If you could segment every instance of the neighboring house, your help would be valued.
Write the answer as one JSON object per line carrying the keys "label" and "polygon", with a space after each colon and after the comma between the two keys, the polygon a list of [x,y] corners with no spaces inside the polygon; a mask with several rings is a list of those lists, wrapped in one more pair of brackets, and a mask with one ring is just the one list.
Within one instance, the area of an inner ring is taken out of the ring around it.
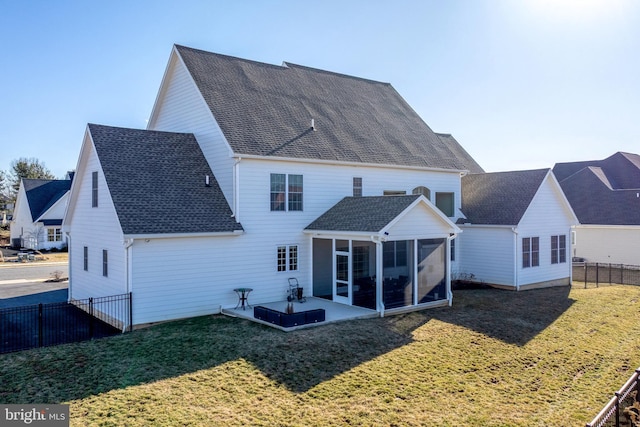
{"label": "neighboring house", "polygon": [[289,278],[296,277],[305,294],[390,313],[451,304],[451,268],[457,268],[452,242],[461,230],[455,223],[462,216],[461,176],[484,171],[451,135],[434,133],[390,84],[286,63],[281,66],[266,64],[174,45],[146,131],[91,124],[87,126],[63,228],[70,238],[70,298],[77,299],[133,292],[133,325],[220,312],[224,308],[234,308],[238,300],[233,288],[251,287],[250,304],[285,300]]}
{"label": "neighboring house", "polygon": [[562,163],[555,164],[553,171],[580,221],[580,225],[575,227],[575,234],[572,240],[572,256],[590,262],[613,263],[640,265],[640,155],[636,154],[618,152],[603,160]]}
{"label": "neighboring house", "polygon": [[11,246],[38,250],[55,248],[60,249],[68,244],[61,230],[62,223],[68,200],[72,179],[60,180],[32,179],[22,179],[17,195],[13,217],[10,226]]}
{"label": "neighboring house", "polygon": [[462,179],[462,210],[467,218],[457,221],[463,232],[456,240],[459,248],[458,274],[463,277],[490,284],[519,290],[570,284],[571,276],[571,263],[569,248],[571,227],[577,224],[577,219],[552,172],[548,169],[466,175]]}

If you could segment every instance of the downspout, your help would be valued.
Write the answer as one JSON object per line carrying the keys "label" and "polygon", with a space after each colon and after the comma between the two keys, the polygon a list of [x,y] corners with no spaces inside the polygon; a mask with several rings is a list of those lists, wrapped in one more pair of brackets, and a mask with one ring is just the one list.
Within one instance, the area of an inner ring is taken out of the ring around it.
{"label": "downspout", "polygon": [[514,274],[513,272],[514,278],[514,283],[516,287],[516,291],[519,291],[520,286],[519,282],[518,273],[518,241],[517,236],[518,238],[518,232],[517,227],[512,227],[512,231],[514,234]]}
{"label": "downspout", "polygon": [[383,280],[383,263],[382,259],[383,253],[382,243],[379,238],[375,240],[373,235],[370,239],[375,242],[376,246],[376,293],[377,309],[380,314],[380,317],[384,317],[385,312],[385,308],[383,300],[383,292],[382,288]]}
{"label": "downspout", "polygon": [[457,237],[457,233],[452,233],[447,237],[446,254],[446,258],[447,270],[446,279],[447,297],[449,302],[449,306],[452,306],[452,302],[453,296],[451,288],[451,241]]}
{"label": "downspout", "polygon": [[241,159],[239,156],[234,163],[233,168],[233,213],[232,215],[239,224],[240,220],[240,215],[239,211],[240,207],[240,193],[239,188],[240,180],[239,173],[240,175],[239,166],[240,161],[241,163]]}
{"label": "downspout", "polygon": [[126,281],[125,279],[126,287],[126,293],[131,292],[131,286],[130,281],[131,283],[130,274],[131,274],[130,267],[130,256],[131,254],[129,249],[134,244],[134,239],[125,239],[124,243],[125,251],[125,269]]}
{"label": "downspout", "polygon": [[71,255],[71,238],[70,233],[66,232],[67,241],[68,263],[68,301],[66,302],[70,302],[73,294],[72,289],[72,272],[73,270],[72,265],[72,261],[73,257],[69,255]]}

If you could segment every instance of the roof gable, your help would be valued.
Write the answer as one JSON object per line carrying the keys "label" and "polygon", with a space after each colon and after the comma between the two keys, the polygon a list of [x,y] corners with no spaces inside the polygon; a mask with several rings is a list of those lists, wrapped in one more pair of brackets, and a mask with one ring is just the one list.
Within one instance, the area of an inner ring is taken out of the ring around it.
{"label": "roof gable", "polygon": [[57,202],[71,189],[71,180],[55,180],[33,179],[23,179],[22,184],[24,188],[32,219],[33,221],[37,221],[41,216]]}
{"label": "roof gable", "polygon": [[540,169],[538,170],[516,171],[465,175],[462,179],[462,210],[467,219],[462,221],[466,223],[489,225],[518,225],[550,169]]}
{"label": "roof gable", "polygon": [[184,63],[235,154],[289,158],[391,165],[460,170],[476,169],[477,164],[459,145],[455,139],[440,139],[389,84],[286,63],[282,66],[266,64],[175,45],[175,50]]}
{"label": "roof gable", "polygon": [[560,184],[565,194],[581,224],[618,225],[640,225],[640,169],[640,155],[629,153],[618,152],[605,159],[585,162],[559,163],[554,166],[554,173],[558,170]]}
{"label": "roof gable", "polygon": [[[124,235],[155,234],[205,233],[232,232],[242,230],[241,225],[236,222],[226,200],[205,159],[193,134],[150,131],[89,124],[88,129],[107,183]],[[210,186],[205,185],[205,178],[208,174]]]}
{"label": "roof gable", "polygon": [[[430,216],[438,218],[434,224],[440,224],[445,227],[447,232],[455,232],[460,231],[441,211],[434,206],[422,195],[399,195],[397,196],[382,196],[348,197],[344,198],[306,227],[304,231],[352,233],[369,233],[376,234],[388,231],[398,226],[409,213],[414,211],[417,206],[424,206],[428,208]],[[424,227],[420,230],[411,229],[411,233],[418,235],[425,231]]]}

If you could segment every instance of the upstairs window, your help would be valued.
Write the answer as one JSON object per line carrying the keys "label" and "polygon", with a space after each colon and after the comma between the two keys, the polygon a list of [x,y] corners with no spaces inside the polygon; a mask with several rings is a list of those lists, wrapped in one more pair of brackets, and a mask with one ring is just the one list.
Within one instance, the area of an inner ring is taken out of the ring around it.
{"label": "upstairs window", "polygon": [[412,190],[412,194],[415,195],[423,195],[428,199],[430,200],[430,195],[431,193],[429,188],[422,186],[418,186]]}
{"label": "upstairs window", "polygon": [[558,235],[556,236],[551,236],[551,263],[554,264],[562,263],[566,263],[566,235]]}
{"label": "upstairs window", "polygon": [[288,174],[290,175],[272,173],[270,176],[270,211],[303,211],[303,175]]}
{"label": "upstairs window", "polygon": [[528,237],[522,239],[522,259],[523,263],[522,264],[523,268],[539,266],[539,237]]}
{"label": "upstairs window", "polygon": [[83,248],[83,267],[84,271],[88,271],[88,248],[89,247],[85,246]]}
{"label": "upstairs window", "polygon": [[405,195],[406,195],[406,191],[398,190],[384,190],[383,193],[384,196]]}
{"label": "upstairs window", "polygon": [[92,207],[98,207],[98,173],[99,172],[96,171],[92,172]]}
{"label": "upstairs window", "polygon": [[356,197],[362,197],[363,193],[362,186],[362,178],[360,177],[354,177],[353,180],[353,196]]}
{"label": "upstairs window", "polygon": [[450,192],[436,192],[436,206],[448,217],[454,217],[454,193]]}

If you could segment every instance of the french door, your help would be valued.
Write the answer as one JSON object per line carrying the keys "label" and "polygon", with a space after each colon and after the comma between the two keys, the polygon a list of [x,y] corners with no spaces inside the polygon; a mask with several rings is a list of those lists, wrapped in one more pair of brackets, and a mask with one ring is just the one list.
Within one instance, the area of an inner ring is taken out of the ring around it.
{"label": "french door", "polygon": [[346,304],[351,304],[351,295],[352,291],[351,276],[350,250],[350,242],[346,240],[335,240],[334,252],[335,256],[334,269],[334,275],[333,298],[334,301]]}

